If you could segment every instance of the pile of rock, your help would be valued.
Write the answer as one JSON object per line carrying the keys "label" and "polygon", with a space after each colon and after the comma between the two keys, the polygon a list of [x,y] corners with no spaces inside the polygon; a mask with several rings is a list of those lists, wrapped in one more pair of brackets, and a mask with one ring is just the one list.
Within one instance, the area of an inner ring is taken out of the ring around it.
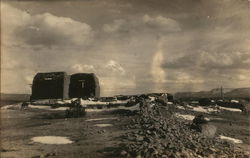
{"label": "pile of rock", "polygon": [[68,118],[74,118],[81,117],[86,115],[85,107],[81,106],[81,99],[76,99],[78,100],[72,101],[71,105],[70,103],[70,108],[65,111],[65,116]]}
{"label": "pile of rock", "polygon": [[138,158],[143,157],[147,158],[158,157],[201,157],[221,157],[219,156],[226,157],[244,157],[243,152],[235,150],[232,144],[222,141],[219,139],[208,137],[200,132],[192,128],[191,129],[192,125],[184,120],[176,118],[173,114],[172,107],[167,106],[163,106],[162,107],[163,103],[156,100],[152,102],[144,98],[140,98],[140,110],[137,117],[133,119],[131,125],[128,127],[133,131],[126,134],[125,141],[127,142],[125,146],[125,150],[121,151],[121,155],[125,157],[134,157]]}

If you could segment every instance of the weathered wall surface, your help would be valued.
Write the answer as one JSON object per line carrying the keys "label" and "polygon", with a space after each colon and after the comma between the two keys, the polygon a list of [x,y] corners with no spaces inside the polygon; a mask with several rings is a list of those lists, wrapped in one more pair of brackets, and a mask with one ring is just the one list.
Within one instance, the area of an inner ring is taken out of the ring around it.
{"label": "weathered wall surface", "polygon": [[67,88],[69,83],[66,78],[67,78],[67,74],[64,72],[52,72],[48,73],[37,73],[35,77],[34,78],[32,86],[32,93],[31,100],[40,99],[60,99],[60,98],[64,99],[68,97]]}
{"label": "weathered wall surface", "polygon": [[71,75],[69,87],[69,97],[71,98],[75,98],[82,97],[80,98],[89,97],[100,97],[100,89],[99,82],[95,74],[91,73],[79,73]]}
{"label": "weathered wall surface", "polygon": [[79,73],[71,75],[67,75],[67,73],[63,72],[50,72],[48,73],[37,73],[35,77],[34,78],[32,86],[32,93],[31,100],[42,99],[60,99],[75,98],[96,97],[100,97],[100,88],[99,81],[95,74],[91,73]]}

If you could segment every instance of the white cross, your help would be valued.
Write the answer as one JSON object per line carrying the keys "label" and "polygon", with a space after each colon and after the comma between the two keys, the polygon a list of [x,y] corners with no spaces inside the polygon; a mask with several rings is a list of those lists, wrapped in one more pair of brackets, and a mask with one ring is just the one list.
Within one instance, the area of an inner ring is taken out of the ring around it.
{"label": "white cross", "polygon": [[84,88],[84,82],[86,81],[82,80],[79,80],[80,83],[81,81],[81,88]]}

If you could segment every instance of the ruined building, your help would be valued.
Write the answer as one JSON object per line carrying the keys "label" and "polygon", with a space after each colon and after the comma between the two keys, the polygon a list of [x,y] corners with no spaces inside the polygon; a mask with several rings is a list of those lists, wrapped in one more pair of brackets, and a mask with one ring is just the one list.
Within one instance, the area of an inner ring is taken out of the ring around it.
{"label": "ruined building", "polygon": [[91,73],[79,73],[71,75],[70,79],[69,90],[69,97],[72,98],[76,98],[93,97],[100,97],[100,88],[98,79],[95,74]]}
{"label": "ruined building", "polygon": [[86,73],[82,73],[74,74],[70,76],[65,72],[51,72],[47,73],[37,73],[33,79],[31,100],[44,99],[62,99],[75,98],[96,97],[100,97],[100,88],[98,78],[92,73],[88,74]]}
{"label": "ruined building", "polygon": [[37,73],[33,79],[32,90],[31,100],[38,99],[57,99],[61,98],[64,99],[68,98],[68,89],[69,79],[67,73],[63,72],[53,72],[49,73]]}

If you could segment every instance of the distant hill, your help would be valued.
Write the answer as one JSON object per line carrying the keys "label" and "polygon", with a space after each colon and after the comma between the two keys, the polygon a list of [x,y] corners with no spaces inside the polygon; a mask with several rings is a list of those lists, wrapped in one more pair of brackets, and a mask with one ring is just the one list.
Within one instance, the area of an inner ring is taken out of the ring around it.
{"label": "distant hill", "polygon": [[29,101],[30,95],[31,94],[10,94],[2,93],[0,94],[1,96],[1,101],[0,99],[1,106],[3,105],[16,103],[18,102]]}
{"label": "distant hill", "polygon": [[236,97],[234,98],[239,97],[250,98],[250,88],[237,88],[239,89],[234,89],[229,92],[225,93],[225,97],[229,97],[233,98]]}
{"label": "distant hill", "polygon": [[[180,98],[184,99],[191,98],[220,98],[221,96],[221,90],[220,88],[216,88],[209,91],[191,92],[178,92],[174,94],[175,98]],[[250,99],[250,88],[223,88],[224,97],[227,98],[244,99]]]}

